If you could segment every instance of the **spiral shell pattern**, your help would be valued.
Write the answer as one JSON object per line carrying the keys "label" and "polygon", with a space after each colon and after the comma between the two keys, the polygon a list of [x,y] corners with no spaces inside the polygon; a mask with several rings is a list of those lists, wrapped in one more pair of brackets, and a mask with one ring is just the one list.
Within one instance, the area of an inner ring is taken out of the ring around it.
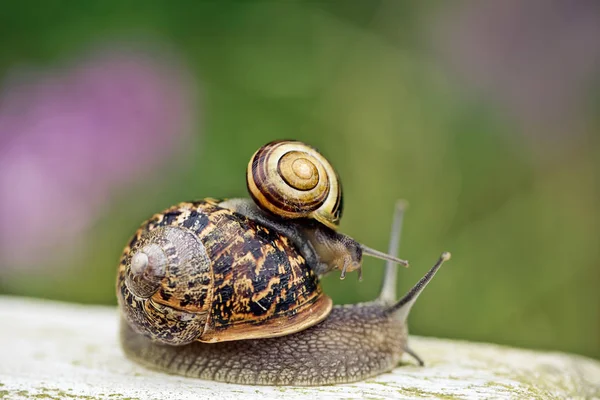
{"label": "spiral shell pattern", "polygon": [[313,147],[298,141],[276,141],[263,146],[254,154],[249,163],[247,171],[247,185],[250,194],[259,207],[283,218],[291,219],[300,218],[313,218],[332,229],[337,229],[343,208],[341,183],[337,174],[329,162]]}
{"label": "spiral shell pattern", "polygon": [[328,316],[332,308],[332,301],[323,292],[317,276],[286,237],[228,209],[219,207],[220,200],[206,199],[201,201],[181,203],[155,215],[138,229],[123,253],[117,278],[117,296],[123,317],[134,331],[157,342],[170,345],[184,345],[193,341],[214,342],[282,336],[303,330],[320,322]]}

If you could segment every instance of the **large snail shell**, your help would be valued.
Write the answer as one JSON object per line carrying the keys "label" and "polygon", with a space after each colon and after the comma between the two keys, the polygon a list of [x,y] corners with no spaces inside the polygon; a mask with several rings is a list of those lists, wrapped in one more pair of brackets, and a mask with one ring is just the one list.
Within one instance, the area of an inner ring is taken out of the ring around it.
{"label": "large snail shell", "polygon": [[310,146],[298,141],[276,141],[263,146],[254,154],[249,163],[247,171],[247,185],[250,194],[258,206],[265,210],[284,218],[313,218],[332,229],[337,229],[343,208],[341,184],[335,171],[328,161],[315,149]]}
{"label": "large snail shell", "polygon": [[140,227],[122,256],[117,281],[117,295],[124,317],[134,330],[160,342],[176,345],[186,344],[193,341],[212,342],[280,336],[306,329],[327,317],[332,307],[331,299],[324,294],[317,278],[285,236],[269,230],[234,212],[217,206],[217,201],[208,200],[192,203],[182,203],[156,215]]}

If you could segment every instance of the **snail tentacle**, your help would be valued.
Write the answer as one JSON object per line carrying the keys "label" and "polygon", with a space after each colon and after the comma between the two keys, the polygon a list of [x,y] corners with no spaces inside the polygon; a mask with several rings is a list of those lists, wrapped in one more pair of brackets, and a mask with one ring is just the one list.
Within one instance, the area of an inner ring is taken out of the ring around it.
{"label": "snail tentacle", "polygon": [[419,296],[435,275],[444,262],[450,260],[451,256],[450,252],[444,252],[437,261],[425,275],[399,300],[394,304],[388,308],[388,312],[394,315],[396,319],[404,321],[406,320],[411,309]]}
{"label": "snail tentacle", "polygon": [[[398,256],[399,252],[404,215],[405,211],[408,206],[408,201],[401,199],[396,202],[393,216],[388,248],[388,254],[394,256]],[[395,302],[397,297],[396,293],[397,273],[397,269],[395,263],[389,260],[386,263],[383,281],[381,287],[379,298],[379,301],[385,304],[391,304]]]}

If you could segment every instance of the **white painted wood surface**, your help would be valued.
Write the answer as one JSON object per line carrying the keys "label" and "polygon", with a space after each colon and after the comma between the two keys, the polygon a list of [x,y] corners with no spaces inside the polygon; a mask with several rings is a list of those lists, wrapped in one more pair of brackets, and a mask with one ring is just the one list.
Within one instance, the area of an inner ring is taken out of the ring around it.
{"label": "white painted wood surface", "polygon": [[426,367],[417,367],[410,359],[390,373],[361,383],[310,388],[304,387],[256,387],[226,384],[168,375],[148,370],[131,362],[125,358],[118,344],[118,317],[116,308],[77,305],[21,298],[0,297],[0,399],[110,399],[114,400],[137,399],[252,399],[283,398],[287,400],[314,398],[369,398],[374,399],[441,398],[600,398],[600,362],[576,355],[528,351],[500,346],[412,336],[410,345],[426,360]]}

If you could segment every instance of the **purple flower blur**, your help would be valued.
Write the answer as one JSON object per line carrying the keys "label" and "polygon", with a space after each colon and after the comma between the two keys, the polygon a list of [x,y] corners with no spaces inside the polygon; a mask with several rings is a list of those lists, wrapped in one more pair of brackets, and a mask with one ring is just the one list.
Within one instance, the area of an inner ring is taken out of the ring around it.
{"label": "purple flower blur", "polygon": [[435,43],[444,60],[463,78],[463,82],[482,91],[505,106],[507,110],[526,126],[534,126],[538,129],[527,129],[531,133],[547,136],[552,135],[567,137],[577,130],[581,130],[580,123],[589,107],[592,88],[597,79],[600,62],[600,3],[596,1],[571,2],[564,0],[554,1],[534,0],[528,1],[512,0],[493,2],[483,2],[471,0],[448,8],[432,26],[436,26]]}
{"label": "purple flower blur", "polygon": [[183,79],[189,77],[182,70],[149,55],[127,49],[127,51],[100,51],[66,69],[23,74],[18,78],[9,79],[0,98],[0,263],[10,265],[30,265],[41,259],[44,248],[59,251],[69,239],[78,237],[99,217],[103,206],[116,188],[135,179],[170,156],[191,126],[190,97],[186,90],[191,85]]}

